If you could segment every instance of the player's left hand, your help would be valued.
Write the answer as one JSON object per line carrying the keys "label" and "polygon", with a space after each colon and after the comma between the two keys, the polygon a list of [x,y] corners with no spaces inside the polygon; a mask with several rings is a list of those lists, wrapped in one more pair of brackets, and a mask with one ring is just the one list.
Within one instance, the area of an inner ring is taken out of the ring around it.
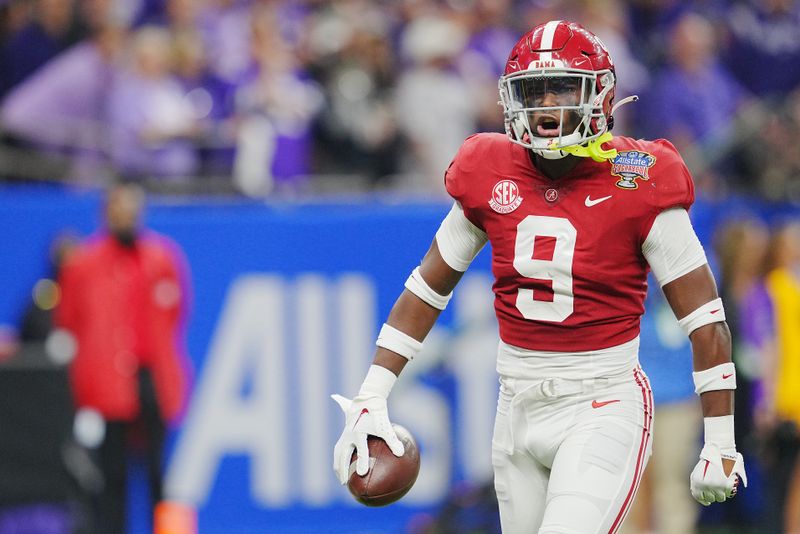
{"label": "player's left hand", "polygon": [[722,502],[736,495],[740,478],[746,488],[747,479],[742,455],[734,450],[732,454],[727,454],[723,456],[718,446],[707,442],[700,453],[700,459],[690,475],[690,489],[693,497],[700,503],[707,506],[715,502]]}

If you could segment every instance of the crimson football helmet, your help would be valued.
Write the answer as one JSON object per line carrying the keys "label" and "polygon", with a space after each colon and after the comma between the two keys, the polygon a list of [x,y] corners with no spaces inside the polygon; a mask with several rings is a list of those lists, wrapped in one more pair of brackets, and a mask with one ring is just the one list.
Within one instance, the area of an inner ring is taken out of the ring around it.
{"label": "crimson football helmet", "polygon": [[615,71],[611,56],[599,38],[577,23],[557,20],[538,25],[520,39],[509,55],[504,72],[499,81],[500,103],[503,107],[506,133],[512,141],[523,146],[548,159],[559,159],[574,151],[565,151],[560,148],[583,145],[598,138],[613,126],[612,107],[615,94]]}

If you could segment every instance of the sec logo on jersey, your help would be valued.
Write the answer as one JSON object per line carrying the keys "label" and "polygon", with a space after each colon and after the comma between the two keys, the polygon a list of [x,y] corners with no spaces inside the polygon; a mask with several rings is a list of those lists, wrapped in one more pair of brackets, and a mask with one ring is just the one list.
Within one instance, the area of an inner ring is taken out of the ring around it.
{"label": "sec logo on jersey", "polygon": [[492,190],[492,197],[489,202],[490,207],[495,211],[502,214],[511,213],[519,207],[523,199],[520,195],[518,187],[514,181],[505,179],[496,183]]}

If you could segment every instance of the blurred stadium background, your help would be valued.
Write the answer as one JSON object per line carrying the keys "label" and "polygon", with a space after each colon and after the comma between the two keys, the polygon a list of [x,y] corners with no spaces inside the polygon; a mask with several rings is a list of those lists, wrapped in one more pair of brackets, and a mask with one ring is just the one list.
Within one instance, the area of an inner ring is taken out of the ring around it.
{"label": "blurred stadium background", "polygon": [[[626,1],[478,0],[4,0],[0,2],[0,237],[2,243],[0,321],[0,388],[0,466],[15,466],[13,478],[0,473],[0,533],[17,533],[10,514],[24,505],[81,502],[81,476],[65,481],[51,458],[18,460],[18,436],[58,441],[66,391],[17,380],[19,368],[61,376],[65,363],[48,360],[44,347],[27,345],[20,334],[23,313],[30,302],[46,310],[57,304],[36,294],[50,273],[49,248],[65,232],[84,236],[97,227],[103,187],[121,178],[148,188],[148,224],[181,244],[189,261],[194,291],[187,338],[195,380],[186,417],[170,437],[166,496],[196,506],[200,533],[458,533],[499,531],[491,489],[490,441],[496,394],[494,354],[496,344],[488,250],[480,255],[426,344],[425,352],[408,367],[389,401],[393,419],[409,428],[421,444],[423,463],[419,481],[403,502],[381,510],[359,507],[336,481],[329,463],[343,418],[329,393],[354,394],[371,359],[374,338],[410,270],[417,264],[449,207],[441,176],[462,140],[475,131],[503,130],[495,83],[513,43],[534,24],[559,17],[579,21],[601,37],[614,56],[618,75],[617,98],[638,93],[642,100],[621,110],[614,132],[635,137],[668,137],[680,149],[696,179],[698,201],[691,214],[725,294],[742,379],[737,442],[747,455],[751,486],[730,504],[685,512],[699,532],[771,532],[780,513],[769,498],[776,489],[774,423],[759,420],[762,381],[763,345],[741,326],[761,320],[744,296],[770,270],[769,238],[800,214],[800,2],[789,0],[636,0]],[[691,401],[690,354],[656,290],[642,328],[642,359],[662,408]],[[133,473],[131,533],[150,531],[144,484]],[[796,448],[797,429],[789,424],[787,442]],[[674,468],[685,473],[687,496],[689,463]],[[685,431],[699,441],[699,428]]]}

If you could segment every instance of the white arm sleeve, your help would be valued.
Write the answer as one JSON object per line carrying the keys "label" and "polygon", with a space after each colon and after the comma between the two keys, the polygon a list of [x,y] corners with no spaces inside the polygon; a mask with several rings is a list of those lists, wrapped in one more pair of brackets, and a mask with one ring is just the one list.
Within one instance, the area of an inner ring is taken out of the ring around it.
{"label": "white arm sleeve", "polygon": [[488,236],[467,219],[457,201],[439,227],[435,236],[439,251],[445,262],[453,269],[460,272],[465,272],[473,260],[488,240]]}
{"label": "white arm sleeve", "polygon": [[705,252],[695,233],[686,210],[682,208],[674,208],[662,212],[657,216],[649,233],[642,246],[642,251],[658,282],[662,287],[668,283],[707,263]]}

